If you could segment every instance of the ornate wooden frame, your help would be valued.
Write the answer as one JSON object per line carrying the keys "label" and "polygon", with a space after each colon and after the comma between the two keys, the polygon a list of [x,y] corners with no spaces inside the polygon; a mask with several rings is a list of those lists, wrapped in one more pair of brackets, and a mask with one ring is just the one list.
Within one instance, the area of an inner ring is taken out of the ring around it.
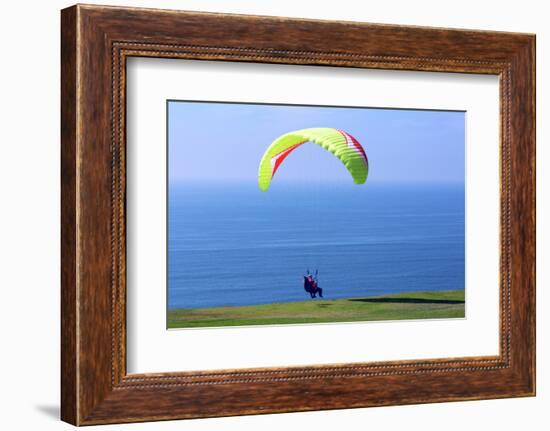
{"label": "ornate wooden frame", "polygon": [[[62,376],[61,419],[76,425],[360,407],[535,395],[535,35],[382,25],[204,13],[77,5],[62,11],[61,43],[62,47],[62,182]],[[442,358],[434,360],[346,364],[319,366],[127,375],[125,353],[125,96],[126,58],[136,56],[213,60],[492,74],[500,76],[501,136],[501,180],[500,355],[493,357]]]}

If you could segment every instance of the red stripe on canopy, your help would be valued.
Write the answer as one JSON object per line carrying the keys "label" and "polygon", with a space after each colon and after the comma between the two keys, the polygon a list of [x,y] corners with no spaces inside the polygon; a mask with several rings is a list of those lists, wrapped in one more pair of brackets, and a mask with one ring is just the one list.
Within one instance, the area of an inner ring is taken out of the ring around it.
{"label": "red stripe on canopy", "polygon": [[364,149],[360,143],[351,135],[349,133],[345,132],[342,130],[338,130],[346,139],[347,142],[351,142],[355,149],[360,152],[368,166],[368,158]]}
{"label": "red stripe on canopy", "polygon": [[277,170],[286,157],[295,149],[299,146],[308,141],[306,140],[301,142],[300,142],[275,155],[271,158],[272,170],[272,177],[274,176]]}

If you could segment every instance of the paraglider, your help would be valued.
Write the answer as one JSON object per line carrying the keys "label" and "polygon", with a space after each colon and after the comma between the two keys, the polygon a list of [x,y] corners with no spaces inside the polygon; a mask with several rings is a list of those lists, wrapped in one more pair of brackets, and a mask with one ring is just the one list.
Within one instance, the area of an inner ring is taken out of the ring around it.
{"label": "paraglider", "polygon": [[284,160],[289,154],[302,144],[309,142],[319,145],[336,156],[346,167],[356,184],[364,184],[368,175],[368,159],[364,149],[358,141],[352,136],[344,131],[333,128],[308,128],[287,133],[275,139],[265,152],[260,162],[258,174],[258,182],[259,186],[262,191],[267,191],[274,176]]}
{"label": "paraglider", "polygon": [[323,288],[319,287],[318,280],[318,271],[316,270],[314,275],[309,273],[308,269],[304,279],[304,290],[309,293],[312,299],[314,299],[318,293],[320,298],[323,298]]}

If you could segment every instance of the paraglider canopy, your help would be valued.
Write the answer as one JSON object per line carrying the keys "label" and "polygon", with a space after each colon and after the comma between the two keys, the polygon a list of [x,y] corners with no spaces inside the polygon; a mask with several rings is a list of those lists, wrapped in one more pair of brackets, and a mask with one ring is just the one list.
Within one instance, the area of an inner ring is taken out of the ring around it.
{"label": "paraglider canopy", "polygon": [[308,128],[287,133],[275,139],[265,152],[260,162],[258,176],[258,183],[261,190],[266,192],[269,187],[273,177],[286,157],[299,146],[305,143],[310,142],[319,145],[333,154],[344,164],[351,175],[356,184],[364,184],[368,175],[368,158],[361,144],[352,136],[344,131],[333,128]]}

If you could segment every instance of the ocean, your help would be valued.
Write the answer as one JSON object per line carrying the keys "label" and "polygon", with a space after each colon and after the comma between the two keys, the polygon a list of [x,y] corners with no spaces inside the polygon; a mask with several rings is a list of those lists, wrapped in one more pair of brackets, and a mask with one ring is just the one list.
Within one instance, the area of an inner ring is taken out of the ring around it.
{"label": "ocean", "polygon": [[377,184],[368,182],[364,185],[344,184],[313,184],[299,185],[276,183],[265,194],[254,184],[244,183],[224,184],[170,183],[168,198],[168,308],[193,308],[248,305],[307,300],[310,296],[303,290],[303,276],[307,270],[318,270],[319,284],[323,289],[325,300],[413,291],[429,291],[463,289],[465,281],[465,192],[463,184]]}

